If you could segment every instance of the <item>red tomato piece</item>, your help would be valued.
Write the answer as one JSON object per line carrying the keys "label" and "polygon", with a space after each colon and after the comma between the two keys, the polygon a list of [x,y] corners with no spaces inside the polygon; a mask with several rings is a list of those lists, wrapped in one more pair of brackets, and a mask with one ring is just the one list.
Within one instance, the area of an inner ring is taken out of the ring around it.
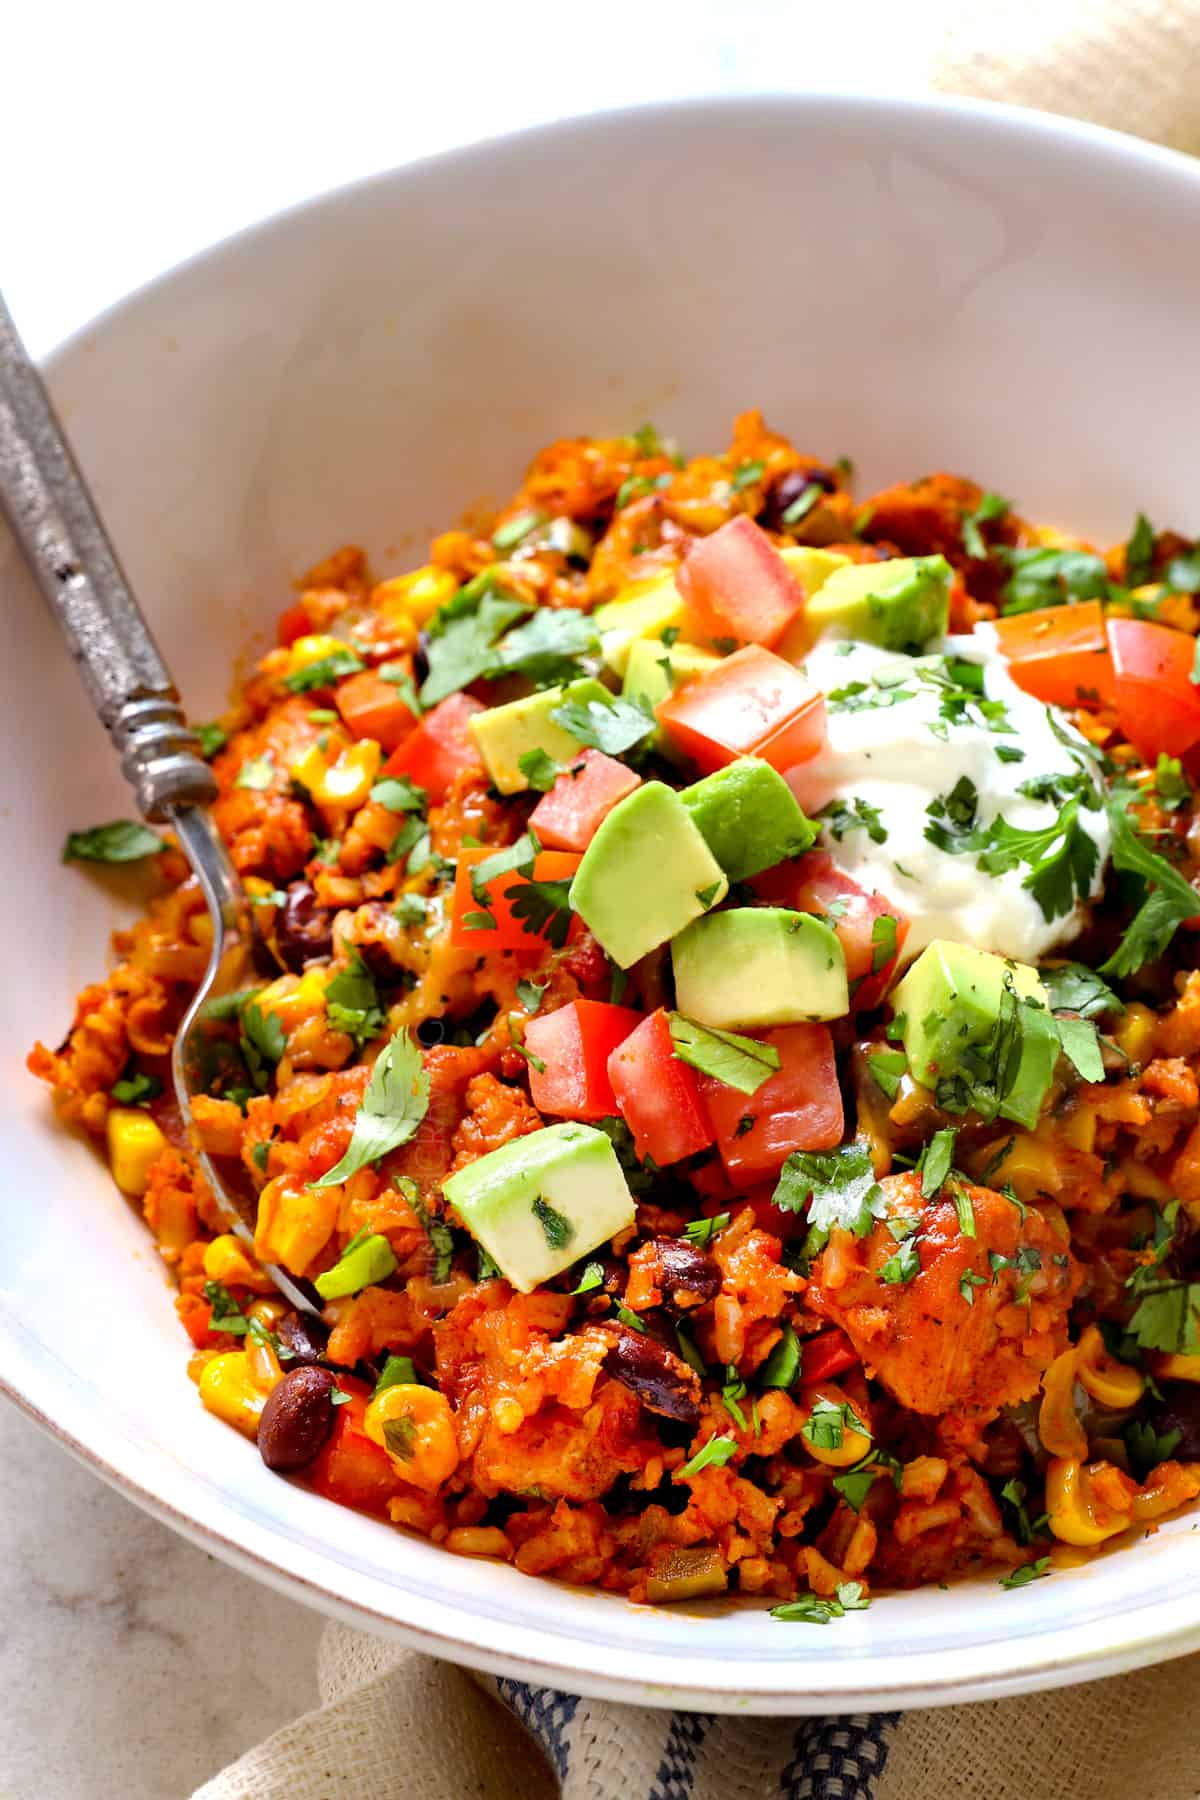
{"label": "red tomato piece", "polygon": [[[762,900],[827,918],[843,946],[851,992],[851,1010],[866,1010],[879,1005],[895,973],[911,922],[895,905],[879,893],[862,889],[853,879],[835,866],[828,852],[814,850],[754,877],[751,885]],[[876,961],[891,945],[891,928],[882,928],[876,938],[877,921],[889,917],[895,921],[894,951],[875,968]]]}
{"label": "red tomato piece", "polygon": [[1000,650],[1008,660],[1010,676],[1016,685],[1044,702],[1070,708],[1112,705],[1115,697],[1115,678],[1106,635],[1103,610],[1099,601],[1087,601],[997,619],[994,623]]}
{"label": "red tomato piece", "polygon": [[617,803],[641,784],[641,778],[617,760],[594,748],[588,748],[556,781],[554,785],[539,801],[530,818],[530,826],[545,847],[583,852],[602,821]]}
{"label": "red tomato piece", "polygon": [[726,657],[718,667],[669,696],[656,707],[657,717],[677,745],[706,775],[746,755],[758,756],[782,772],[815,756],[825,741],[825,696],[792,665],[755,644]]}
{"label": "red tomato piece", "polygon": [[1125,618],[1108,618],[1107,631],[1115,674],[1117,716],[1123,732],[1148,761],[1154,762],[1159,754],[1180,757],[1200,740],[1200,687],[1191,679],[1196,657],[1196,641],[1192,636],[1163,625]]}
{"label": "red tomato piece", "polygon": [[418,721],[395,685],[370,670],[364,670],[340,682],[335,690],[335,703],[347,728],[354,738],[369,738],[377,741],[385,752],[396,751],[416,728]]}
{"label": "red tomato piece", "polygon": [[742,514],[720,527],[709,537],[696,541],[676,574],[677,587],[684,601],[691,631],[697,641],[734,639],[738,644],[774,645],[804,604],[804,593],[769,537],[748,515]]}
{"label": "red tomato piece", "polygon": [[592,1121],[617,1114],[618,1106],[607,1072],[608,1058],[641,1023],[643,1016],[635,1010],[607,1003],[579,999],[548,1014],[530,1019],[525,1029],[525,1047],[545,1065],[542,1071],[530,1062],[528,1073],[531,1098],[541,1113],[573,1120]]}
{"label": "red tomato piece", "polygon": [[[465,847],[458,852],[450,942],[459,948],[470,947],[486,955],[504,949],[542,956],[547,946],[544,934],[526,931],[525,922],[513,912],[509,890],[529,885],[525,878],[512,871],[494,877],[487,885],[488,909],[495,921],[495,925],[471,924],[469,919],[478,919],[483,911],[472,889],[470,878],[472,868],[497,854],[495,847]],[[532,873],[535,882],[569,882],[582,860],[578,855],[545,850],[535,858]],[[579,922],[572,917],[572,930],[577,929]]]}
{"label": "red tomato piece", "polygon": [[284,611],[279,617],[277,625],[277,639],[280,646],[288,647],[299,638],[311,633],[314,628],[307,610],[303,604],[298,602]]}
{"label": "red tomato piece", "polygon": [[417,785],[425,789],[432,804],[441,804],[456,776],[462,769],[482,767],[481,757],[468,727],[470,717],[487,709],[480,702],[465,694],[456,694],[441,702],[423,717],[419,725],[390,757],[383,770],[383,774],[392,776],[407,775]]}
{"label": "red tomato piece", "polygon": [[833,1378],[856,1365],[860,1359],[847,1335],[839,1329],[831,1329],[811,1338],[802,1340],[801,1381],[806,1384]]}
{"label": "red tomato piece", "polygon": [[698,1079],[693,1069],[675,1057],[666,1012],[660,1008],[644,1020],[608,1058],[608,1075],[620,1111],[633,1134],[637,1154],[663,1167],[710,1147],[715,1135],[701,1100]]}
{"label": "red tomato piece", "polygon": [[787,1157],[795,1150],[827,1150],[842,1141],[844,1117],[831,1033],[824,1024],[800,1023],[753,1035],[779,1052],[781,1066],[750,1096],[710,1077],[700,1076],[701,1093],[725,1167],[736,1186],[744,1187],[779,1171]]}
{"label": "red tomato piece", "polygon": [[339,1373],[338,1388],[351,1396],[349,1402],[337,1406],[333,1431],[308,1473],[315,1491],[332,1501],[377,1514],[385,1513],[387,1501],[399,1492],[403,1485],[386,1451],[366,1436],[363,1424],[368,1395],[363,1385]]}

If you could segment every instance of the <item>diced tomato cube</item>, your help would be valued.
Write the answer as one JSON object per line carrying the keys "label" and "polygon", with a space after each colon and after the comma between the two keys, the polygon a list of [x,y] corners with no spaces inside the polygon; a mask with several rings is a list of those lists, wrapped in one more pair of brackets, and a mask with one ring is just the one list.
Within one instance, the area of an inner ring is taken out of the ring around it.
{"label": "diced tomato cube", "polygon": [[1017,686],[1045,702],[1069,708],[1111,705],[1115,697],[1115,679],[1101,604],[1095,600],[1000,618],[993,622],[1000,650],[1008,660],[1010,677]]}
{"label": "diced tomato cube", "polygon": [[675,579],[684,602],[692,636],[698,641],[734,640],[739,644],[774,645],[804,604],[804,593],[769,537],[748,515],[742,514],[720,527],[714,534],[693,544]]}
{"label": "diced tomato cube", "polygon": [[364,670],[341,681],[335,690],[335,703],[347,728],[355,738],[369,738],[377,741],[386,752],[396,751],[418,725],[417,717],[405,702],[396,686],[371,670]]}
{"label": "diced tomato cube", "polygon": [[1192,678],[1196,660],[1196,639],[1187,633],[1147,621],[1110,617],[1106,625],[1115,674],[1116,710],[1122,731],[1148,761],[1155,762],[1159,753],[1178,758],[1200,741],[1200,688]]}
{"label": "diced tomato cube", "polygon": [[540,843],[547,847],[581,852],[586,849],[600,824],[617,803],[641,784],[641,778],[622,763],[594,748],[589,748],[557,778],[554,785],[539,801],[530,818],[530,824]]}
{"label": "diced tomato cube", "polygon": [[845,1126],[831,1032],[824,1024],[801,1023],[754,1034],[779,1052],[781,1066],[750,1096],[709,1076],[700,1076],[701,1092],[725,1167],[734,1183],[743,1187],[777,1172],[793,1150],[826,1150],[840,1143]]}
{"label": "diced tomato cube", "polygon": [[399,1492],[403,1485],[386,1451],[367,1437],[363,1424],[368,1395],[364,1385],[339,1373],[338,1388],[351,1399],[337,1407],[332,1433],[308,1473],[314,1489],[325,1498],[372,1513],[385,1513],[387,1501]]}
{"label": "diced tomato cube", "polygon": [[480,755],[467,723],[474,714],[486,710],[482,703],[465,694],[455,694],[440,703],[424,716],[419,725],[390,757],[382,773],[393,776],[406,775],[417,785],[425,789],[432,805],[443,802],[456,775],[465,768],[482,768]]}
{"label": "diced tomato cube", "polygon": [[[865,890],[834,864],[829,852],[814,850],[752,878],[755,891],[762,900],[826,918],[839,938],[846,960],[852,1010],[867,1010],[879,1005],[894,975],[911,923],[905,914],[882,894]],[[879,926],[880,919],[894,920],[894,937],[891,926]]]}
{"label": "diced tomato cube", "polygon": [[277,625],[277,638],[280,646],[289,647],[300,637],[310,634],[314,629],[310,614],[302,602],[298,602],[280,614]]}
{"label": "diced tomato cube", "polygon": [[663,1167],[710,1147],[715,1136],[702,1102],[696,1073],[675,1056],[666,1011],[660,1008],[644,1020],[608,1058],[608,1075],[620,1112],[633,1134],[637,1155]]}
{"label": "diced tomato cube", "polygon": [[541,1070],[532,1062],[528,1070],[531,1098],[540,1112],[565,1119],[592,1121],[617,1114],[618,1106],[607,1072],[608,1058],[642,1022],[643,1015],[632,1009],[602,1002],[578,999],[550,1013],[530,1019],[525,1029],[525,1048],[545,1066]]}
{"label": "diced tomato cube", "polygon": [[[492,847],[464,847],[458,852],[450,942],[460,948],[470,947],[486,955],[505,949],[542,956],[548,943],[544,931],[526,930],[527,922],[513,911],[513,902],[521,888],[529,887],[528,879],[512,871],[495,876],[487,885],[488,904],[485,910],[476,898],[469,878],[474,867],[499,853]],[[569,882],[582,860],[578,855],[555,851],[542,851],[533,862],[532,877],[535,882]],[[576,931],[580,924],[572,915],[571,928]],[[490,914],[495,924],[486,923],[484,913]]]}
{"label": "diced tomato cube", "polygon": [[724,659],[718,667],[664,699],[656,709],[657,717],[678,747],[706,774],[747,755],[758,756],[782,772],[815,756],[825,741],[825,696],[792,665],[759,646],[749,646]]}
{"label": "diced tomato cube", "polygon": [[839,1329],[832,1329],[802,1341],[800,1379],[805,1384],[831,1379],[855,1366],[861,1360],[848,1336]]}

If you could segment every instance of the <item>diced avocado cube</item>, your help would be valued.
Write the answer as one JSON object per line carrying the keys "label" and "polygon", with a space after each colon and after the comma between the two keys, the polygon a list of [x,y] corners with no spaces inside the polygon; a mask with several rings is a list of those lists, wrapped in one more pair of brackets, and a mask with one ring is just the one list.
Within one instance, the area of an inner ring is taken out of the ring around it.
{"label": "diced avocado cube", "polygon": [[[808,546],[792,546],[780,549],[781,558],[803,589],[807,598],[811,598],[837,569],[850,566],[850,559],[842,553]],[[806,606],[799,611],[774,647],[776,654],[791,662],[801,662],[815,640],[818,631],[808,622]]]}
{"label": "diced avocado cube", "polygon": [[811,638],[830,632],[897,651],[921,652],[930,640],[944,635],[947,629],[952,572],[944,557],[937,555],[849,565],[833,572],[805,606],[805,622]]}
{"label": "diced avocado cube", "polygon": [[518,764],[522,755],[539,748],[559,763],[568,763],[579,754],[579,742],[552,720],[550,714],[566,701],[610,701],[610,691],[599,681],[589,676],[564,686],[556,686],[472,716],[468,724],[491,780],[500,793],[507,795],[526,790],[529,784]]}
{"label": "diced avocado cube", "polygon": [[[640,700],[651,712],[675,690],[707,673],[721,662],[720,656],[696,646],[677,642],[668,647],[658,640],[640,639],[631,645],[622,690],[624,697]],[[669,739],[661,726],[657,726],[647,744],[674,760],[686,760],[673,751]]]}
{"label": "diced avocado cube", "polygon": [[595,1127],[573,1122],[553,1125],[516,1139],[481,1157],[444,1181],[443,1192],[467,1228],[515,1288],[527,1294],[635,1222],[635,1204],[609,1137]]}
{"label": "diced avocado cube", "polygon": [[727,910],[699,919],[671,943],[678,1011],[700,1023],[718,1029],[749,1030],[806,1021],[834,1019],[846,1014],[850,1005],[844,952],[832,927],[810,914],[779,908],[752,907]]}
{"label": "diced avocado cube", "polygon": [[678,793],[663,783],[650,781],[623,800],[603,820],[585,853],[571,885],[569,901],[613,961],[624,969],[670,939],[720,901],[728,891],[728,880]]}
{"label": "diced avocado cube", "polygon": [[801,810],[783,776],[768,763],[745,756],[684,789],[680,796],[731,883],[745,879],[809,849],[817,831]]}
{"label": "diced avocado cube", "polygon": [[[1038,1001],[1039,1007],[1020,1008],[1019,1058],[999,1108],[1000,1115],[1030,1128],[1035,1126],[1058,1059],[1059,1040],[1047,1006],[1047,994],[1035,968],[961,943],[938,939],[928,945],[894,989],[891,998],[914,1079],[930,1090],[961,1077],[969,1084],[977,1084],[988,1070],[989,1056],[1003,1056],[1005,1048],[996,1042],[1007,983],[1017,998]],[[1002,1082],[1006,1072],[996,1071]]]}
{"label": "diced avocado cube", "polygon": [[664,632],[670,629],[680,630],[684,623],[683,603],[672,575],[668,574],[652,582],[637,584],[596,609],[591,620],[600,635],[602,660],[618,675],[624,676],[632,647],[636,642],[660,640]]}

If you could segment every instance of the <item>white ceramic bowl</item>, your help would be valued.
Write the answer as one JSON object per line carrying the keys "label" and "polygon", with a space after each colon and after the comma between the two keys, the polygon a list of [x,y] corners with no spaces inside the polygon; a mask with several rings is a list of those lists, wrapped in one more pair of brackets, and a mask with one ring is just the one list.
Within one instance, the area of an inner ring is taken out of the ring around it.
{"label": "white ceramic bowl", "polygon": [[[1200,410],[1200,167],[1089,127],[967,103],[780,98],[673,106],[557,126],[397,171],[273,220],[169,275],[87,328],[51,361],[52,385],[127,564],[196,717],[209,716],[227,695],[231,660],[262,640],[293,576],[340,542],[360,541],[384,573],[417,561],[427,536],[472,501],[506,495],[533,449],[557,435],[627,430],[649,416],[693,447],[723,444],[733,413],[755,403],[807,451],[855,456],[864,488],[941,467],[970,472],[1043,518],[1115,539],[1143,505],[1156,520],[1200,530],[1195,430]],[[0,1092],[0,1376],[14,1397],[119,1488],[211,1550],[320,1607],[467,1663],[620,1698],[757,1712],[843,1710],[994,1695],[1110,1672],[1200,1646],[1200,1541],[1186,1518],[1083,1569],[1007,1593],[994,1580],[889,1598],[822,1631],[773,1623],[763,1609],[645,1609],[449,1555],[270,1476],[251,1446],[201,1411],[185,1373],[186,1348],[154,1250],[89,1149],[54,1128],[44,1092],[21,1067],[27,1045],[63,1031],[76,989],[100,970],[118,909],[109,888],[57,862],[66,830],[130,811],[113,759],[7,540],[0,539],[0,583],[8,621],[0,674],[6,862],[3,902],[4,1077]]]}

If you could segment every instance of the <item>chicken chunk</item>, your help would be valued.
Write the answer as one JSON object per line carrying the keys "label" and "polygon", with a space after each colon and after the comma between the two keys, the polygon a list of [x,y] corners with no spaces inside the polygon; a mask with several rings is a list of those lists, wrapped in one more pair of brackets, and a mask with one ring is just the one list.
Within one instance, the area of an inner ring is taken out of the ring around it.
{"label": "chicken chunk", "polygon": [[884,1181],[885,1215],[863,1239],[837,1228],[813,1264],[806,1302],[847,1331],[866,1368],[905,1408],[927,1415],[954,1413],[980,1426],[1009,1404],[1033,1397],[1045,1367],[1067,1344],[1067,1314],[1080,1278],[1067,1246],[1067,1233],[1057,1208],[1023,1208],[1004,1195],[952,1175],[933,1198],[923,1198],[918,1174],[891,1176]]}

